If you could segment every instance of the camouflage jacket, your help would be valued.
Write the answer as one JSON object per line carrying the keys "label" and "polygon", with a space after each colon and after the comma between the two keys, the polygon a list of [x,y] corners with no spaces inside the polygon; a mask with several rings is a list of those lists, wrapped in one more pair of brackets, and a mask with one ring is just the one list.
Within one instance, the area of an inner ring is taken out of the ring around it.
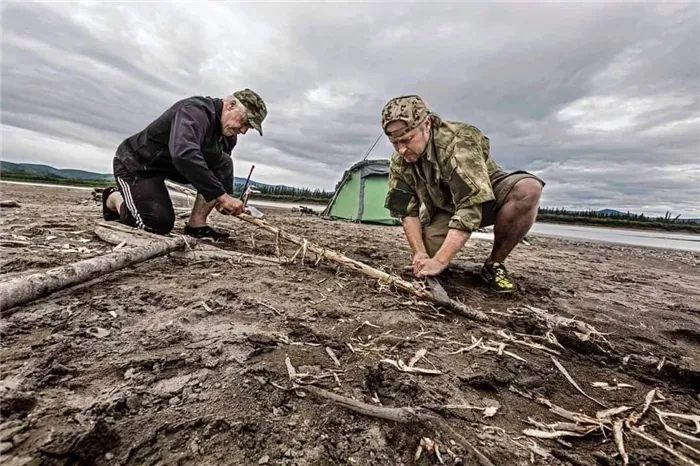
{"label": "camouflage jacket", "polygon": [[505,173],[490,157],[489,140],[480,130],[473,126],[462,123],[442,121],[434,115],[432,133],[425,153],[416,163],[408,163],[396,152],[392,155],[390,168],[389,189],[385,204],[393,216],[399,218],[419,216],[422,224],[427,225],[438,210],[453,214],[448,227],[461,230],[470,231],[479,228],[481,220],[481,204],[495,200],[491,180],[503,177]]}

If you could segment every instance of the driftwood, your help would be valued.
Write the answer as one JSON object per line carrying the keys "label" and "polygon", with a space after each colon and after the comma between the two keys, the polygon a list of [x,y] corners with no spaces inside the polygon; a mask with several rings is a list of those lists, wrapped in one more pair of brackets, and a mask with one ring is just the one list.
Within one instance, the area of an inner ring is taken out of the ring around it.
{"label": "driftwood", "polygon": [[[279,265],[280,261],[276,259],[237,252],[223,250],[214,246],[198,243],[195,250],[183,251],[174,251],[170,253],[171,257],[194,260],[206,260],[215,259],[232,260],[237,263],[261,265]],[[101,239],[106,242],[114,245],[141,246],[151,244],[153,240],[139,235],[133,232],[124,231],[120,228],[114,229],[101,226],[95,229],[95,234]],[[161,238],[155,240],[163,240]]]}
{"label": "driftwood", "polygon": [[199,245],[197,250],[187,251],[175,251],[170,254],[171,257],[193,260],[205,260],[216,259],[231,260],[234,262],[244,264],[263,265],[267,266],[274,265],[280,265],[280,261],[276,259],[262,256],[258,256],[242,253],[222,250],[211,246],[203,245]]}
{"label": "driftwood", "polygon": [[122,244],[134,247],[146,246],[153,243],[153,240],[140,236],[105,227],[97,227],[94,232],[100,239],[108,243],[116,246]]}
{"label": "driftwood", "polygon": [[17,208],[21,207],[19,203],[17,201],[11,200],[7,200],[9,201],[0,201],[0,207],[5,208]]}
{"label": "driftwood", "polygon": [[464,304],[453,299],[445,300],[437,296],[427,289],[419,287],[397,276],[379,270],[329,249],[323,248],[315,245],[302,238],[269,225],[264,221],[245,214],[239,214],[237,218],[257,226],[277,236],[300,246],[305,246],[307,250],[317,255],[317,257],[326,259],[364,274],[373,278],[378,279],[381,283],[393,285],[400,290],[411,293],[422,299],[446,306],[454,312],[479,321],[490,321],[489,317],[482,312],[470,308]]}
{"label": "driftwood", "polygon": [[422,423],[428,423],[433,425],[439,429],[445,434],[453,438],[461,445],[476,457],[480,465],[485,466],[495,466],[489,459],[453,428],[441,417],[433,413],[418,408],[406,407],[395,408],[379,407],[375,406],[348,398],[311,385],[304,385],[301,389],[307,391],[316,397],[329,400],[345,408],[367,416],[388,420],[401,423],[409,423],[413,422]]}
{"label": "driftwood", "polygon": [[[259,227],[273,234],[278,238],[282,238],[303,248],[315,254],[319,259],[323,258],[359,272],[376,279],[385,284],[392,285],[401,290],[415,295],[422,299],[442,305],[456,313],[473,319],[486,322],[491,320],[487,315],[480,311],[474,310],[464,304],[452,299],[444,299],[444,297],[438,296],[428,289],[419,287],[397,276],[379,270],[334,251],[314,245],[305,239],[269,225],[265,221],[246,214],[239,214],[237,218]],[[167,186],[183,194],[196,197],[197,193],[193,190],[166,181]]]}
{"label": "driftwood", "polygon": [[0,283],[0,306],[2,310],[2,315],[11,314],[14,307],[33,301],[61,289],[81,283],[89,280],[169,253],[182,248],[187,244],[184,237],[168,238],[163,236],[161,241],[153,241],[149,244],[121,250],[105,255],[50,269],[48,271],[34,274],[27,277],[15,279]]}

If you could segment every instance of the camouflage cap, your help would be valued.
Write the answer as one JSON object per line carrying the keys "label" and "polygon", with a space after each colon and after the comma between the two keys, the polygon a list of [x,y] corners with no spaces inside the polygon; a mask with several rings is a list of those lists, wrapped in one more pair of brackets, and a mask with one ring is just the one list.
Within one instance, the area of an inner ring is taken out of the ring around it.
{"label": "camouflage cap", "polygon": [[[414,129],[424,122],[430,113],[420,96],[416,95],[407,95],[393,98],[386,103],[382,111],[382,126],[386,134],[392,137],[399,137],[408,132]],[[391,134],[387,131],[387,126],[394,121],[402,121],[406,123],[407,127],[398,134],[395,132]]]}
{"label": "camouflage cap", "polygon": [[248,111],[248,118],[249,126],[253,128],[259,132],[262,137],[263,134],[261,125],[267,114],[267,109],[265,104],[259,95],[250,89],[247,88],[243,90],[234,92],[232,97],[236,97]]}

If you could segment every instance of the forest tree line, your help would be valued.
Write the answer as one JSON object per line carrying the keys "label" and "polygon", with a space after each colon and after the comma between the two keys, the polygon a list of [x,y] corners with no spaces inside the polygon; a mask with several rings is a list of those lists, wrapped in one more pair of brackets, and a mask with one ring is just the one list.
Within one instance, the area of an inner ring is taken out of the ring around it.
{"label": "forest tree line", "polygon": [[[292,187],[277,185],[273,186],[269,185],[253,185],[252,188],[256,191],[260,192],[261,197],[299,198],[300,199],[330,200],[333,195],[333,191],[328,191],[319,189],[301,188]],[[236,194],[241,193],[244,188],[244,183],[236,183],[234,189]],[[255,193],[250,197],[256,197]]]}
{"label": "forest tree line", "polygon": [[674,215],[668,210],[663,217],[659,216],[646,216],[643,214],[636,214],[628,212],[623,212],[608,210],[604,210],[598,211],[594,210],[576,211],[559,208],[539,208],[539,216],[558,216],[571,217],[592,218],[641,222],[653,222],[674,224],[675,223],[683,223],[700,224],[700,219],[681,219],[681,214]]}

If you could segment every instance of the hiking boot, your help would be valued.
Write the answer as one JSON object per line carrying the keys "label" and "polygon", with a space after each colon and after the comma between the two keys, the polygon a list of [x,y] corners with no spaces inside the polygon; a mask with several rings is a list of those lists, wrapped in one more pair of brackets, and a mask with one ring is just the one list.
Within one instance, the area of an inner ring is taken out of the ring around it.
{"label": "hiking boot", "polygon": [[208,225],[201,227],[192,227],[186,224],[184,230],[184,234],[197,238],[201,238],[224,239],[230,237],[229,233],[216,231]]}
{"label": "hiking boot", "polygon": [[487,261],[481,269],[480,275],[492,291],[499,293],[511,293],[517,290],[516,284],[510,276],[503,263],[496,262],[489,264]]}
{"label": "hiking boot", "polygon": [[109,221],[114,221],[120,219],[120,214],[112,210],[107,207],[107,200],[110,195],[115,192],[119,192],[118,187],[107,187],[102,192],[102,213],[104,220]]}

